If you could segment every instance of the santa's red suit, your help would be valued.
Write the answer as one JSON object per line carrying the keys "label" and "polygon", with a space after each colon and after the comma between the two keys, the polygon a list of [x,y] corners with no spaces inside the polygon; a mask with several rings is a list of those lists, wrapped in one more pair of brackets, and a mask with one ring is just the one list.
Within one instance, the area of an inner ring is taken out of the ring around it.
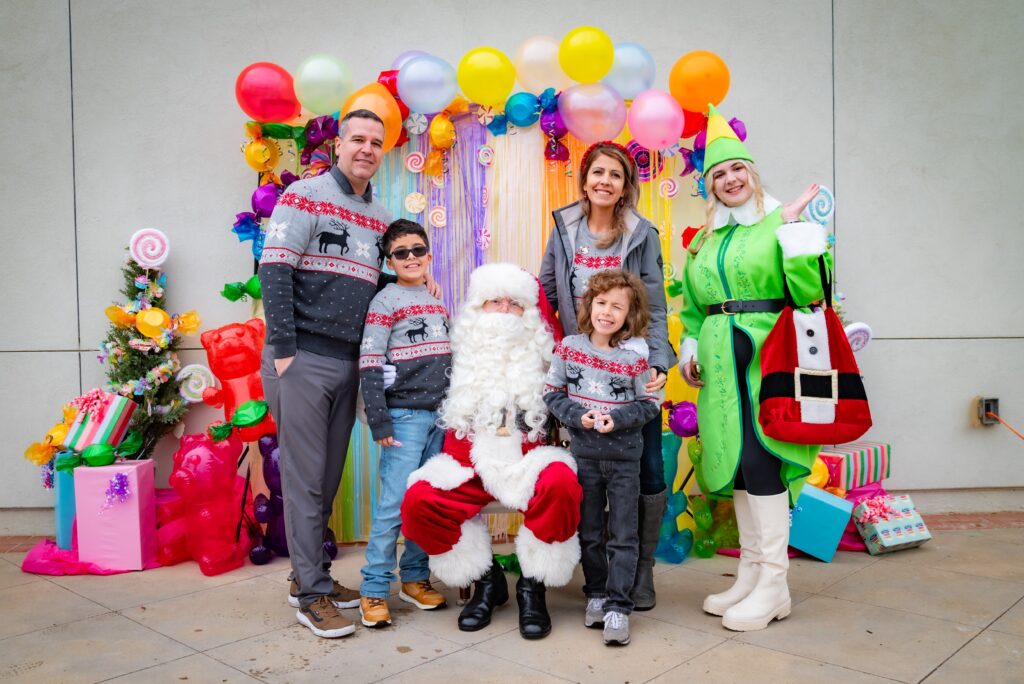
{"label": "santa's red suit", "polygon": [[[448,586],[466,586],[484,576],[492,566],[491,536],[479,510],[493,500],[524,515],[524,522],[516,536],[516,550],[523,576],[552,587],[568,584],[581,555],[577,532],[582,497],[574,461],[567,449],[539,444],[546,412],[542,397],[544,379],[554,342],[538,308],[538,286],[533,276],[510,264],[489,264],[474,271],[465,303],[452,335],[453,357],[452,385],[441,412],[443,424],[449,428],[442,450],[411,475],[402,508],[403,535],[419,544],[430,557],[431,571]],[[503,298],[514,299],[524,310],[521,318],[482,313],[483,302]]]}

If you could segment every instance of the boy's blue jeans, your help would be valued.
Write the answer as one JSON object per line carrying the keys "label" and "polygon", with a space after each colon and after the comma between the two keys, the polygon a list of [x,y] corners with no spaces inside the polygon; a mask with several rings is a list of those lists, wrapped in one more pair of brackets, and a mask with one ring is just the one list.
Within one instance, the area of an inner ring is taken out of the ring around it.
{"label": "boy's blue jeans", "polygon": [[[380,493],[372,519],[370,535],[365,555],[366,563],[362,569],[361,595],[374,598],[387,598],[390,592],[390,584],[395,581],[396,547],[401,527],[400,507],[403,500],[409,475],[432,456],[441,451],[444,431],[436,425],[437,411],[397,408],[389,410],[393,424],[394,439],[403,446],[382,448],[379,465]],[[405,547],[399,564],[400,578],[403,583],[429,579],[428,555],[411,540],[405,540]]]}

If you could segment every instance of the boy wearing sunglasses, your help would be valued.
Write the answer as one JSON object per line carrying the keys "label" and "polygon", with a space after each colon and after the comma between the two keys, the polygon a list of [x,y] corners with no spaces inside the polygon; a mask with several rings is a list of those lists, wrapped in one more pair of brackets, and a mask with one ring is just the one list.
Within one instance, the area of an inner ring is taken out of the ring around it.
{"label": "boy wearing sunglasses", "polygon": [[[388,265],[395,273],[398,281],[383,288],[371,302],[364,329],[360,357],[360,376],[368,423],[375,441],[382,447],[379,465],[381,488],[373,516],[360,589],[360,616],[366,627],[384,627],[392,623],[387,602],[396,563],[396,545],[401,526],[400,509],[409,476],[431,456],[441,451],[443,432],[436,424],[437,411],[447,390],[451,356],[448,333],[450,324],[445,306],[429,294],[424,283],[432,259],[426,229],[412,221],[400,219],[390,223],[382,239]],[[445,597],[430,586],[428,557],[420,547],[407,538],[399,566],[402,587],[398,597],[426,611],[445,606]],[[386,363],[396,368],[394,383],[385,388],[383,367]]]}

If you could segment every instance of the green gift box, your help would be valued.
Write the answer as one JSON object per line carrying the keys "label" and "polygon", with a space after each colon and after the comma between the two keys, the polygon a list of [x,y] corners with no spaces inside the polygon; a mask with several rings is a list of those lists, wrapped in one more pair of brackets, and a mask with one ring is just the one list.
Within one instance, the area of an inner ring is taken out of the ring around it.
{"label": "green gift box", "polygon": [[[933,537],[916,509],[909,495],[890,495],[861,501],[854,507],[853,516],[855,524],[871,556],[919,546]],[[890,510],[880,511],[880,506],[883,502]]]}

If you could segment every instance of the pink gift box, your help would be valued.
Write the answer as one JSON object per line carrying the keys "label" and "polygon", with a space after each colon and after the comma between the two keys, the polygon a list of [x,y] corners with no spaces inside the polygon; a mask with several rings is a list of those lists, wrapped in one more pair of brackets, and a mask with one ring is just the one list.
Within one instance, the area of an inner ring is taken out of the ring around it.
{"label": "pink gift box", "polygon": [[[154,464],[151,459],[118,462],[108,466],[96,467],[80,466],[74,470],[79,559],[107,569],[122,570],[141,570],[155,561],[157,544],[154,475]],[[123,502],[116,498],[109,502],[107,492],[118,473],[126,476],[129,494]]]}

